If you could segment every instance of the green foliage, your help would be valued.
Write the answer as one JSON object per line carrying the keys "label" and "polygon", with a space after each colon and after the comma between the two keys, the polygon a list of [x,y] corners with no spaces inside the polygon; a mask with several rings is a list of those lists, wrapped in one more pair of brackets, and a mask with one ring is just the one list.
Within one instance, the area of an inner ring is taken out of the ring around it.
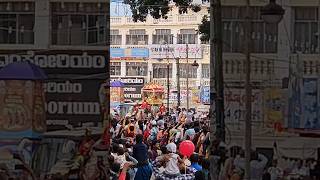
{"label": "green foliage", "polygon": [[[142,22],[146,21],[147,16],[150,14],[153,18],[158,19],[162,18],[164,19],[168,19],[167,15],[171,9],[169,6],[170,0],[124,0],[124,3],[129,5],[132,12],[132,17],[134,22],[138,22],[138,21]],[[201,6],[197,4],[193,4],[192,1],[194,0],[174,0],[172,1],[176,4],[174,5],[179,8],[179,13],[181,14],[188,13],[188,11],[198,12],[201,11]],[[205,41],[209,40],[210,29],[209,28],[209,22],[207,17],[204,17],[202,24],[199,25],[199,32],[201,35],[201,41]],[[207,2],[210,0],[204,0],[201,2]]]}
{"label": "green foliage", "polygon": [[202,20],[202,24],[199,25],[198,30],[199,34],[201,35],[200,37],[201,41],[205,42],[209,42],[210,38],[210,21],[208,20],[208,16],[204,16]]}

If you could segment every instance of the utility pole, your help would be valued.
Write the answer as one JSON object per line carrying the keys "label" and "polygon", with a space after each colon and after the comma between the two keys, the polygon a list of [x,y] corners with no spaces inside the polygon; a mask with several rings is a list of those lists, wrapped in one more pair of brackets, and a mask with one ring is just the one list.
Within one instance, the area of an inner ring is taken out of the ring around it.
{"label": "utility pole", "polygon": [[169,48],[169,46],[166,51],[167,65],[167,113],[169,114],[170,109],[169,105],[170,101],[169,103],[170,93],[170,82],[169,84],[170,76],[170,66],[168,54]]}
{"label": "utility pole", "polygon": [[179,63],[180,59],[178,58],[176,58],[176,62],[177,74],[176,72],[177,80],[177,100],[178,100],[177,104],[178,108],[181,106],[181,102],[180,89],[180,61]]}
{"label": "utility pole", "polygon": [[251,174],[250,169],[251,151],[252,141],[251,116],[252,106],[251,102],[252,92],[250,78],[251,80],[251,62],[250,58],[251,42],[250,44],[251,38],[251,30],[250,9],[250,0],[246,0],[246,8],[245,29],[245,52],[246,60],[245,65],[246,75],[245,82],[246,100],[245,104],[246,108],[246,112],[245,131],[245,175],[244,179],[246,180],[250,180],[250,176]]}
{"label": "utility pole", "polygon": [[[214,109],[213,99],[215,99],[216,124],[216,128],[217,138],[221,141],[225,142],[225,133],[224,110],[224,85],[223,80],[224,82],[223,73],[223,49],[222,36],[223,38],[222,30],[223,24],[222,26],[221,5],[221,0],[211,0],[213,8],[211,8],[210,13],[210,30],[211,28],[210,35],[210,99],[211,109]],[[216,89],[216,95],[214,98],[214,93]],[[213,110],[211,117],[213,118]],[[210,119],[213,121],[215,119]]]}
{"label": "utility pole", "polygon": [[189,72],[190,70],[189,65],[190,67],[189,63],[189,59],[188,57],[189,51],[188,42],[186,45],[186,54],[187,68],[187,81],[186,79],[187,83],[186,82],[187,90],[187,110],[189,110]]}

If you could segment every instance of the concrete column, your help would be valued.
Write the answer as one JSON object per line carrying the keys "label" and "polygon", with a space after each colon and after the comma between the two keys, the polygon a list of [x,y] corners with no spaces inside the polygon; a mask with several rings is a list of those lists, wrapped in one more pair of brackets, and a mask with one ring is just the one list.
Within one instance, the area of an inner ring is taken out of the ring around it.
{"label": "concrete column", "polygon": [[153,64],[151,59],[148,59],[148,69],[147,82],[150,82],[153,78]]}
{"label": "concrete column", "polygon": [[126,62],[125,61],[121,61],[121,77],[125,77],[126,75]]}
{"label": "concrete column", "polygon": [[202,63],[197,62],[199,63],[199,66],[197,70],[197,86],[200,87],[201,85],[201,80],[202,76],[201,78],[202,70]]}
{"label": "concrete column", "polygon": [[50,34],[51,28],[50,17],[50,4],[49,0],[35,0],[35,23],[34,27],[35,41],[35,46],[38,48],[46,49],[49,47],[50,43]]}
{"label": "concrete column", "polygon": [[177,70],[178,72],[176,61],[177,60],[173,59],[171,60],[172,64],[172,79],[171,77],[172,87],[170,88],[175,88],[176,90],[177,86]]}

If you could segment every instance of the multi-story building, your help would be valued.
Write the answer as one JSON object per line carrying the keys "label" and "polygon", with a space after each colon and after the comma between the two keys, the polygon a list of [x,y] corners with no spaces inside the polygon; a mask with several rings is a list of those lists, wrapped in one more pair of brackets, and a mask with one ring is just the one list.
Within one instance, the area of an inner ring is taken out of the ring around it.
{"label": "multi-story building", "polygon": [[[315,78],[312,83],[314,92],[319,92],[317,86],[319,72],[320,35],[319,37],[320,12],[317,0],[304,1],[298,0],[283,0],[279,2],[286,11],[282,21],[278,24],[268,24],[263,21],[260,15],[260,8],[265,5],[267,1],[253,0],[250,5],[252,25],[251,42],[251,62],[253,93],[253,123],[255,127],[274,127],[270,125],[276,121],[283,125],[293,127],[290,114],[287,109],[289,96],[287,90],[291,90],[293,75],[300,75],[296,71],[300,70],[304,78]],[[168,19],[153,19],[149,16],[146,22],[133,22],[130,16],[111,17],[111,51],[118,48],[130,49],[135,48],[148,48],[150,53],[142,58],[111,59],[114,77],[126,77],[132,75],[145,78],[147,82],[152,80],[162,84],[166,87],[167,69],[166,57],[169,57],[169,74],[171,87],[176,90],[177,67],[174,55],[153,52],[159,50],[153,47],[178,47],[185,46],[186,42],[191,46],[200,47],[201,50],[197,57],[189,57],[189,64],[196,60],[199,66],[196,70],[191,68],[187,71],[185,52],[180,53],[180,80],[182,89],[186,87],[186,75],[189,74],[189,87],[196,89],[209,85],[209,45],[200,41],[197,31],[198,26],[201,22],[203,15],[208,15],[206,4],[199,13],[179,14],[174,6],[168,15]],[[245,118],[245,94],[244,87],[245,75],[244,32],[245,10],[246,0],[223,0],[222,14],[223,22],[223,66],[225,85],[225,106],[226,110],[225,117],[226,121],[233,130],[242,129]],[[305,114],[312,114],[313,119],[320,124],[315,109],[304,108],[300,105],[301,112]],[[299,115],[297,127],[305,127],[311,117]],[[314,97],[299,94],[299,97],[311,98],[319,104],[318,95]],[[306,106],[311,107],[311,102],[304,102]],[[281,101],[272,101],[272,98],[277,98]],[[273,107],[267,102],[274,102]],[[258,141],[263,144],[267,141]],[[129,73],[133,69],[133,74]]]}
{"label": "multi-story building", "polygon": [[[49,77],[49,81],[45,84],[47,96],[46,111],[47,109],[47,123],[49,130],[65,128],[70,125],[75,127],[89,125],[85,123],[101,124],[100,107],[98,92],[101,84],[108,76],[106,69],[108,66],[108,51],[106,47],[109,36],[109,27],[107,26],[109,9],[105,0],[25,0],[19,1],[15,0],[2,0],[0,3],[0,68],[12,62],[28,60],[38,65],[45,70]],[[30,114],[33,109],[27,109],[24,115]]]}

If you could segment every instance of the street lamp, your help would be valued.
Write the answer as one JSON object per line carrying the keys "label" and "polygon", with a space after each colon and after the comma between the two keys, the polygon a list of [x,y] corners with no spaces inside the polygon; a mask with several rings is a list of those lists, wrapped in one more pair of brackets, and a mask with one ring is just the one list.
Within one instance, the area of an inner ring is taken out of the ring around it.
{"label": "street lamp", "polygon": [[269,24],[278,24],[282,19],[285,12],[285,10],[280,5],[276,4],[276,0],[270,0],[269,4],[268,4],[262,8],[261,9],[260,14],[261,12],[261,16],[264,21],[265,22]]}

